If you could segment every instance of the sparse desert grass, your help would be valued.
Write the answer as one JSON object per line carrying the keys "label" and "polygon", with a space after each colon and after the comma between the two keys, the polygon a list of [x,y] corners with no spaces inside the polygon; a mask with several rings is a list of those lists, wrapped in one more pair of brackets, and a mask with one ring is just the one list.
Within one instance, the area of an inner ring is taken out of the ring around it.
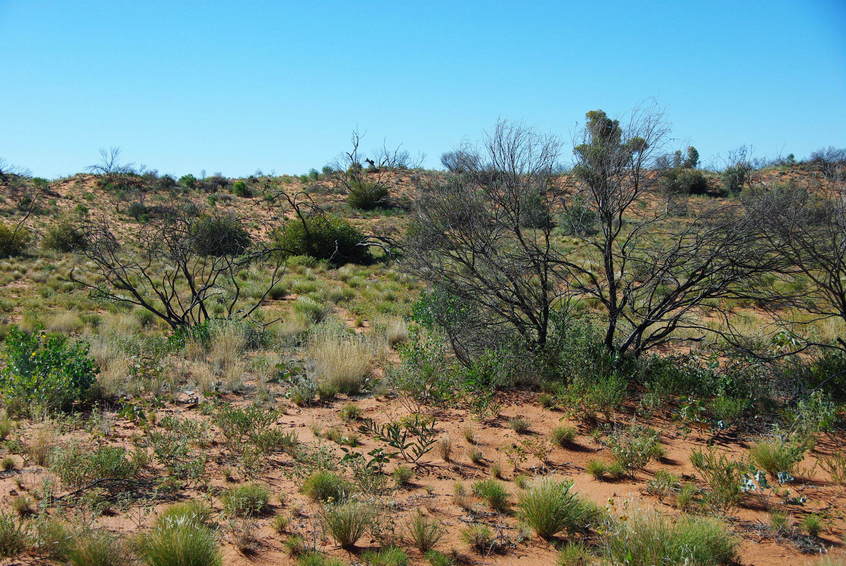
{"label": "sparse desert grass", "polygon": [[489,479],[474,482],[472,488],[474,495],[486,501],[491,509],[498,512],[503,512],[507,510],[508,506],[508,493],[499,481]]}
{"label": "sparse desert grass", "polygon": [[154,527],[150,532],[143,537],[141,544],[142,556],[148,566],[222,566],[222,559],[215,533],[209,528],[189,519],[181,518],[162,522]]}
{"label": "sparse desert grass", "polygon": [[365,564],[369,566],[407,566],[409,563],[409,558],[405,551],[395,546],[391,546],[382,549],[365,551],[362,555],[362,559]]}
{"label": "sparse desert grass", "polygon": [[435,520],[424,515],[418,511],[408,522],[406,526],[406,536],[409,542],[415,546],[420,552],[425,553],[435,547],[442,537],[444,533],[443,527]]}
{"label": "sparse desert grass", "polygon": [[359,336],[328,328],[313,335],[306,349],[306,355],[313,365],[312,371],[319,388],[332,393],[357,394],[363,390],[371,373],[375,354],[366,340]]}
{"label": "sparse desert grass", "polygon": [[259,484],[252,483],[238,486],[229,490],[223,495],[222,500],[225,512],[230,515],[236,517],[247,517],[260,515],[267,510],[270,495],[266,486]]}
{"label": "sparse desert grass", "polygon": [[72,566],[119,566],[132,564],[134,561],[126,548],[116,536],[101,530],[94,530],[76,535],[67,553],[68,563]]}
{"label": "sparse desert grass", "polygon": [[306,479],[302,486],[301,491],[307,496],[315,501],[326,502],[338,502],[345,501],[349,496],[352,490],[351,484],[343,478],[332,472],[320,470],[313,473]]}
{"label": "sparse desert grass", "polygon": [[612,563],[634,566],[653,566],[657,564],[685,564],[691,566],[717,566],[735,563],[737,541],[724,524],[714,519],[688,516],[673,518],[660,515],[653,511],[638,511],[628,514],[625,520],[618,521],[610,531],[605,541],[607,555]]}
{"label": "sparse desert grass", "polygon": [[13,515],[0,512],[0,557],[14,557],[23,552],[29,544],[30,536],[28,525]]}

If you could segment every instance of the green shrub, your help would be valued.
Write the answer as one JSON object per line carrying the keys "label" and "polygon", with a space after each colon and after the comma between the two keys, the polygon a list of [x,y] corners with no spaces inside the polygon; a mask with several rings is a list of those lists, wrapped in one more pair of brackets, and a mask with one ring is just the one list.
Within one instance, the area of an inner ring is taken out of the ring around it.
{"label": "green shrub", "polygon": [[644,468],[650,461],[663,455],[663,450],[660,444],[658,433],[650,428],[638,425],[634,425],[624,430],[613,433],[609,438],[608,442],[611,452],[615,459],[627,472]]}
{"label": "green shrub", "polygon": [[8,227],[4,224],[0,222],[0,259],[5,258],[19,256],[23,254],[30,240],[30,236],[29,232],[22,228],[17,230]]}
{"label": "green shrub", "polygon": [[323,518],[327,532],[342,548],[347,549],[353,548],[355,544],[371,526],[375,518],[374,510],[369,506],[363,503],[353,501],[351,502],[329,505],[324,509]]}
{"label": "green shrub", "polygon": [[486,501],[491,509],[500,512],[504,512],[508,507],[508,493],[499,481],[491,479],[473,482],[472,488],[474,495]]}
{"label": "green shrub", "polygon": [[91,482],[104,479],[129,479],[135,477],[139,469],[137,462],[127,458],[127,452],[123,447],[107,446],[100,446],[93,450],[80,444],[72,444],[55,449],[49,457],[49,466],[52,472],[58,476],[64,484],[70,487],[80,487]]}
{"label": "green shrub", "polygon": [[363,210],[370,210],[386,205],[389,194],[387,186],[380,182],[370,181],[362,177],[354,176],[348,181],[348,193],[347,198],[350,205],[355,208]]}
{"label": "green shrub", "polygon": [[820,516],[813,514],[809,514],[804,517],[801,522],[801,526],[811,537],[817,537],[823,529],[823,521]]}
{"label": "green shrub", "polygon": [[477,552],[481,554],[489,554],[498,551],[498,542],[492,530],[488,526],[481,524],[473,524],[462,530],[461,535],[462,539]]}
{"label": "green shrub", "polygon": [[113,566],[128,565],[133,563],[124,546],[117,538],[105,531],[97,530],[75,536],[67,554],[67,561],[72,566]]}
{"label": "green shrub", "polygon": [[303,222],[298,218],[289,219],[276,234],[276,245],[284,257],[307,255],[319,259],[329,259],[333,265],[341,265],[347,263],[367,264],[371,260],[367,247],[361,245],[365,239],[362,233],[341,218],[331,215],[310,215]]}
{"label": "green shrub", "polygon": [[232,183],[232,191],[236,196],[248,198],[253,196],[253,192],[245,181],[240,180]]}
{"label": "green shrub", "polygon": [[348,481],[334,473],[322,469],[311,474],[305,481],[301,489],[304,494],[315,501],[326,502],[341,502],[346,500],[349,496],[352,490],[352,486]]}
{"label": "green shrub", "polygon": [[252,483],[239,486],[231,489],[224,494],[222,499],[224,511],[231,516],[240,517],[246,517],[259,515],[266,511],[269,500],[269,491],[264,485]]}
{"label": "green shrub", "polygon": [[28,547],[30,535],[27,525],[10,514],[0,512],[0,557],[13,557],[23,552]]}
{"label": "green shrub", "polygon": [[605,541],[608,557],[613,564],[624,564],[628,566],[654,566],[658,564],[684,564],[688,566],[713,566],[733,564],[736,556],[735,550],[737,542],[725,526],[720,522],[712,519],[686,516],[678,517],[665,517],[650,511],[631,513],[626,520],[619,521],[607,536]]}
{"label": "green shrub", "polygon": [[409,562],[408,556],[402,548],[392,547],[383,548],[376,551],[371,550],[367,551],[362,554],[362,561],[369,566],[407,566]]}
{"label": "green shrub", "polygon": [[516,433],[521,434],[527,434],[530,430],[530,424],[525,418],[521,417],[514,417],[509,420],[509,425]]}
{"label": "green shrub", "polygon": [[755,465],[764,470],[774,479],[779,478],[779,474],[792,474],[797,463],[802,460],[804,449],[799,443],[785,441],[781,439],[774,439],[755,443],[750,449],[750,458]]}
{"label": "green shrub", "polygon": [[0,369],[0,391],[7,405],[16,402],[30,407],[39,406],[51,410],[70,410],[75,402],[81,401],[94,383],[97,370],[93,359],[88,356],[88,344],[83,342],[70,344],[64,336],[28,333],[13,326],[6,336],[2,358],[6,365]]}
{"label": "green shrub", "polygon": [[214,532],[190,519],[180,518],[166,521],[154,527],[142,540],[142,554],[145,562],[150,566],[222,566],[222,558]]}
{"label": "green shrub", "polygon": [[570,491],[572,486],[571,482],[559,481],[549,478],[545,478],[536,482],[520,494],[518,506],[521,519],[533,529],[538,536],[547,539],[562,531],[575,532],[587,530],[594,525],[599,517],[599,512],[595,505],[579,497]]}
{"label": "green shrub", "polygon": [[45,248],[56,251],[65,253],[85,249],[87,246],[87,239],[84,232],[67,220],[63,220],[58,223],[51,226],[47,231],[41,243]]}
{"label": "green shrub", "polygon": [[395,482],[398,487],[402,487],[408,485],[414,475],[413,470],[409,467],[400,465],[395,468],[392,473],[392,476]]}
{"label": "green shrub", "polygon": [[202,216],[193,222],[190,227],[191,240],[195,251],[200,255],[218,257],[240,255],[251,245],[251,237],[238,219],[233,216]]}
{"label": "green shrub", "polygon": [[575,197],[568,205],[560,216],[558,222],[559,228],[565,235],[572,236],[587,236],[597,233],[598,215],[593,209],[589,207],[583,198]]}

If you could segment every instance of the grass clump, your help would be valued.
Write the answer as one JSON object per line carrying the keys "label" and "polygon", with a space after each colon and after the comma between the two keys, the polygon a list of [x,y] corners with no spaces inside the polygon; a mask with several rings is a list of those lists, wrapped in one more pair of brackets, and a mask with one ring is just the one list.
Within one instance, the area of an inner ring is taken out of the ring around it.
{"label": "grass clump", "polygon": [[260,515],[267,510],[269,499],[269,492],[266,486],[259,484],[254,483],[238,486],[233,488],[224,494],[222,498],[224,509],[228,515],[236,517],[247,517]]}
{"label": "grass clump", "polygon": [[214,532],[206,526],[199,524],[193,520],[183,517],[160,522],[141,541],[142,556],[148,566],[222,566],[222,558]]}
{"label": "grass clump", "polygon": [[498,512],[503,512],[507,510],[508,506],[508,493],[500,482],[492,479],[475,481],[472,486],[473,493],[478,497],[485,500],[491,509]]}
{"label": "grass clump", "polygon": [[653,511],[629,514],[627,519],[619,522],[608,535],[605,542],[608,557],[612,563],[630,566],[653,566],[657,564],[684,564],[688,566],[717,566],[735,563],[737,542],[723,523],[713,519],[687,516],[677,517],[664,517]]}
{"label": "grass clump", "polygon": [[518,434],[526,434],[531,430],[530,424],[525,418],[521,417],[514,417],[509,420],[509,426]]}
{"label": "grass clump", "polygon": [[23,552],[27,547],[29,543],[30,537],[29,529],[25,523],[17,519],[14,515],[0,512],[0,557],[14,557]]}
{"label": "grass clump", "polygon": [[574,427],[568,426],[559,426],[552,430],[551,437],[552,441],[557,445],[561,447],[566,447],[572,445],[578,431]]}
{"label": "grass clump", "polygon": [[596,558],[589,547],[580,542],[568,542],[559,552],[556,561],[556,566],[588,566],[596,562]]}
{"label": "grass clump", "polygon": [[317,552],[310,552],[300,556],[297,561],[297,566],[346,566],[346,563],[336,558],[326,556]]}
{"label": "grass clump", "polygon": [[353,548],[355,544],[373,524],[375,516],[372,508],[364,503],[352,501],[351,502],[329,505],[324,509],[323,520],[328,534],[338,543],[341,548],[348,549]]}
{"label": "grass clump", "polygon": [[804,449],[800,444],[793,442],[788,442],[781,439],[774,439],[755,443],[750,449],[750,460],[758,467],[764,470],[774,479],[787,474],[792,475],[796,465],[802,460]]}
{"label": "grass clump", "polygon": [[642,469],[651,461],[663,455],[663,450],[660,444],[658,433],[651,428],[635,425],[611,435],[608,440],[608,444],[615,461],[628,472]]}
{"label": "grass clump", "polygon": [[705,451],[696,450],[691,453],[690,460],[692,464],[699,472],[709,487],[705,493],[705,501],[710,505],[718,510],[725,511],[737,505],[743,496],[742,486],[743,480],[743,473],[746,467],[745,463],[731,460],[724,454],[719,453],[712,449]]}
{"label": "grass clump", "polygon": [[352,490],[352,485],[345,479],[332,472],[322,470],[318,470],[311,474],[305,481],[301,489],[304,494],[313,500],[321,502],[339,502],[346,501]]}
{"label": "grass clump", "polygon": [[132,559],[128,556],[127,549],[123,543],[110,533],[100,530],[96,530],[75,536],[72,544],[67,553],[67,562],[72,566],[118,566],[133,563]]}
{"label": "grass clump", "polygon": [[331,331],[315,332],[307,347],[306,355],[311,362],[313,374],[320,390],[325,395],[331,396],[338,393],[353,395],[360,393],[365,387],[371,374],[373,359],[372,346],[359,336],[340,331]]}
{"label": "grass clump", "polygon": [[209,525],[211,521],[213,511],[206,503],[196,500],[187,501],[173,504],[163,510],[156,519],[156,524],[160,526],[175,521],[186,521],[193,522],[200,525]]}
{"label": "grass clump", "polygon": [[418,511],[415,515],[409,522],[406,527],[407,538],[411,544],[421,552],[425,553],[433,548],[440,540],[444,533],[443,528],[434,520],[427,517]]}
{"label": "grass clump", "polygon": [[372,550],[364,552],[361,557],[365,565],[372,566],[407,566],[409,563],[409,558],[405,551],[395,546],[391,546],[377,550]]}
{"label": "grass clump", "polygon": [[599,516],[599,511],[594,505],[571,492],[572,483],[564,481],[559,481],[549,478],[545,478],[536,482],[520,494],[518,506],[521,519],[534,530],[538,536],[547,539],[562,531],[573,532],[583,531],[594,525]]}
{"label": "grass clump", "polygon": [[586,471],[592,475],[595,479],[600,481],[611,480],[617,480],[626,474],[625,468],[617,461],[609,463],[594,459],[587,461],[586,467]]}

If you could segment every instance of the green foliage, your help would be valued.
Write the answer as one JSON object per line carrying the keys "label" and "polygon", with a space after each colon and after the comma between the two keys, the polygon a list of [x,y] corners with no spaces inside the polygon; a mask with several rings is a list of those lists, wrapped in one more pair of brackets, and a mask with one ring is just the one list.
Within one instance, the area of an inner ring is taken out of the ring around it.
{"label": "green foliage", "polygon": [[236,196],[248,198],[254,196],[252,191],[245,181],[240,180],[232,183],[232,191]]}
{"label": "green foliage", "polygon": [[372,525],[375,519],[375,512],[369,505],[359,502],[352,501],[344,503],[331,504],[324,508],[323,518],[327,532],[342,548],[347,549],[354,547],[356,543]]}
{"label": "green foliage", "polygon": [[392,547],[383,548],[376,551],[371,550],[367,551],[362,554],[363,563],[369,566],[407,566],[409,563],[409,559],[405,551],[398,547],[390,546]]}
{"label": "green foliage", "polygon": [[432,549],[437,544],[444,534],[444,530],[437,521],[427,517],[418,511],[406,526],[406,533],[409,540],[420,552],[425,553]]}
{"label": "green foliage", "polygon": [[711,506],[724,511],[736,506],[742,497],[743,473],[747,466],[742,462],[730,460],[726,455],[712,449],[705,451],[694,450],[691,454],[690,459],[691,463],[699,472],[708,485],[705,499]]}
{"label": "green foliage", "polygon": [[596,558],[593,554],[588,546],[580,542],[568,542],[559,552],[555,566],[589,566],[595,563]]}
{"label": "green foliage", "polygon": [[626,475],[626,469],[618,462],[608,463],[593,459],[586,462],[586,471],[592,475],[596,479],[602,481],[607,479],[616,480]]}
{"label": "green foliage", "polygon": [[750,164],[745,163],[737,163],[725,168],[721,175],[723,190],[726,194],[737,194],[741,192],[748,181],[752,168]]}
{"label": "green foliage", "polygon": [[600,517],[600,513],[595,505],[579,497],[570,491],[572,486],[572,482],[558,481],[551,478],[545,478],[537,481],[520,494],[518,506],[521,519],[529,525],[535,532],[539,536],[547,539],[562,531],[572,533],[586,530],[594,526]]}
{"label": "green foliage", "polygon": [[29,543],[30,535],[28,527],[24,522],[20,521],[11,514],[0,512],[0,557],[14,557],[23,552],[27,547]]}
{"label": "green foliage", "polygon": [[447,359],[447,346],[441,335],[431,331],[425,331],[415,328],[408,342],[399,348],[401,363],[389,369],[388,380],[395,391],[419,403],[441,406],[445,405],[454,398],[457,385],[453,368]]}
{"label": "green foliage", "polygon": [[472,486],[473,493],[478,497],[485,500],[491,509],[498,512],[505,512],[508,508],[508,493],[500,482],[492,479],[487,479],[474,482]]}
{"label": "green foliage", "polygon": [[644,468],[650,461],[663,455],[658,433],[654,430],[640,425],[633,425],[623,430],[616,431],[610,435],[607,442],[616,462],[622,466],[628,472]]}
{"label": "green foliage", "polygon": [[657,564],[684,564],[688,566],[713,566],[733,564],[736,555],[735,550],[737,541],[729,532],[725,525],[713,519],[685,516],[679,517],[666,517],[653,512],[630,513],[626,520],[617,523],[605,539],[606,551],[611,563],[632,566],[653,566]]}
{"label": "green foliage", "polygon": [[30,235],[28,231],[22,228],[15,230],[0,222],[0,259],[19,256],[23,254],[30,240]]}
{"label": "green foliage", "polygon": [[454,558],[436,550],[430,550],[425,553],[425,557],[431,566],[456,566],[457,562]]}
{"label": "green foliage", "polygon": [[199,524],[193,520],[183,518],[171,519],[155,526],[143,539],[141,546],[144,560],[148,566],[222,566],[222,558],[214,532],[207,527]]}
{"label": "green foliage", "polygon": [[320,259],[328,259],[334,266],[349,263],[367,264],[372,259],[366,246],[361,245],[365,239],[362,233],[341,218],[333,215],[310,215],[303,219],[297,218],[289,219],[276,234],[276,245],[284,257],[305,255]]}
{"label": "green foliage", "polygon": [[217,257],[230,256],[236,256],[244,253],[251,243],[251,237],[238,219],[231,215],[214,216],[204,215],[192,222],[190,228],[191,241],[195,251],[200,255]]}
{"label": "green foliage", "polygon": [[412,418],[403,422],[392,422],[378,425],[373,419],[364,419],[360,431],[388,444],[392,448],[407,462],[416,465],[418,461],[432,449],[437,441],[437,433],[435,429],[435,421],[415,414]]}
{"label": "green foliage", "polygon": [[319,470],[314,472],[306,479],[301,488],[301,492],[313,500],[323,502],[339,502],[346,501],[352,490],[351,484],[343,478],[332,472],[324,470]]}
{"label": "green foliage", "polygon": [[259,484],[252,483],[238,486],[227,491],[222,497],[224,511],[231,516],[238,517],[247,517],[260,515],[267,510],[269,499],[269,492],[266,486]]}
{"label": "green foliage", "polygon": [[68,551],[67,556],[68,563],[72,566],[117,566],[133,564],[133,562],[124,545],[114,536],[107,532],[100,530],[95,530],[75,536],[72,544]]}
{"label": "green foliage", "polygon": [[578,431],[574,427],[568,426],[559,426],[552,430],[551,439],[557,446],[566,447],[572,444]]}
{"label": "green foliage", "polygon": [[85,233],[68,220],[63,220],[49,227],[41,243],[45,248],[60,252],[71,252],[87,248],[87,239]]}
{"label": "green foliage", "polygon": [[558,226],[562,233],[568,236],[589,236],[595,234],[598,230],[597,225],[598,217],[595,211],[588,206],[584,198],[576,196],[568,203],[558,219]]}
{"label": "green foliage", "polygon": [[210,524],[213,511],[207,504],[196,499],[170,505],[160,513],[156,520],[156,525],[165,527],[168,523],[176,521],[183,521],[193,522],[199,525],[208,525]]}
{"label": "green foliage", "polygon": [[49,467],[67,486],[78,488],[94,481],[106,479],[113,480],[130,479],[136,476],[139,470],[139,466],[137,462],[127,458],[127,452],[123,447],[109,446],[100,446],[93,450],[88,447],[78,444],[70,445],[56,448],[50,456],[49,461]]}
{"label": "green foliage", "polygon": [[297,566],[346,566],[346,563],[333,557],[326,556],[317,552],[309,552],[299,557],[297,561]]}
{"label": "green foliage", "polygon": [[360,175],[351,175],[348,181],[347,186],[348,193],[347,198],[350,205],[355,208],[363,210],[371,210],[386,205],[389,194],[388,188],[384,183],[369,180]]}
{"label": "green foliage", "polygon": [[813,537],[817,537],[823,529],[824,525],[823,520],[819,515],[813,514],[809,514],[803,518],[800,524],[803,530]]}
{"label": "green foliage", "polygon": [[94,383],[97,371],[94,361],[88,354],[88,344],[83,342],[69,343],[65,337],[58,335],[48,335],[40,332],[28,333],[13,326],[6,336],[2,358],[6,365],[0,369],[0,391],[7,405],[17,403],[31,407],[37,406],[56,411],[66,411],[71,409],[75,402],[82,401]]}
{"label": "green foliage", "polygon": [[771,477],[775,479],[781,474],[792,474],[797,463],[802,460],[805,447],[796,442],[790,442],[777,438],[754,443],[750,450],[750,458],[755,465],[769,473]]}

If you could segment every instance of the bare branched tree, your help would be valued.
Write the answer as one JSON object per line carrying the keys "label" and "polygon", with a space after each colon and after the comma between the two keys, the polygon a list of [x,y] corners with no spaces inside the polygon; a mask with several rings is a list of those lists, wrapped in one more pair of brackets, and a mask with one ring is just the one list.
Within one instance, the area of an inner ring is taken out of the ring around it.
{"label": "bare branched tree", "polygon": [[[86,228],[87,247],[80,253],[96,267],[98,277],[88,278],[77,275],[75,269],[71,272],[70,279],[91,291],[98,298],[138,306],[154,314],[174,329],[194,326],[215,318],[242,320],[251,316],[284,274],[284,262],[271,246],[260,244],[247,247],[242,234],[235,234],[230,240],[222,241],[219,233],[209,233],[210,239],[202,243],[198,229],[205,219],[178,212],[172,216],[142,225],[129,242],[123,242],[114,234],[106,220],[94,220]],[[242,293],[243,282],[238,274],[259,261],[270,263],[270,275],[264,290],[257,298],[249,300]]]}
{"label": "bare branched tree", "polygon": [[420,188],[414,211],[414,222],[403,247],[405,267],[459,302],[460,320],[447,321],[454,313],[445,313],[440,321],[445,326],[457,355],[465,362],[480,349],[491,346],[498,336],[517,333],[529,349],[541,348],[546,344],[554,311],[565,297],[565,290],[560,287],[560,254],[553,242],[552,224],[544,221],[539,227],[526,227],[527,208],[539,206],[547,214],[558,195],[552,177],[561,149],[558,141],[513,124],[500,121],[481,149],[467,147],[461,150],[461,165],[443,182],[431,183]]}
{"label": "bare branched tree", "polygon": [[[825,348],[836,348],[846,352],[846,336],[837,336],[833,342],[815,337],[809,330],[820,321],[835,319],[846,325],[846,188],[840,180],[833,189],[825,190],[821,187],[814,191],[789,186],[770,189],[759,188],[746,198],[746,204],[759,223],[766,245],[762,252],[780,256],[785,261],[778,272],[792,284],[769,290],[760,306],[768,308],[781,325],[797,335],[805,344]],[[790,308],[806,313],[809,317],[785,319],[776,309],[786,310]]]}
{"label": "bare branched tree", "polygon": [[605,347],[619,356],[637,355],[673,340],[701,340],[705,332],[715,330],[703,321],[703,315],[720,312],[722,300],[748,296],[748,281],[769,271],[771,259],[756,252],[754,245],[758,237],[750,220],[740,206],[715,206],[699,211],[687,219],[669,218],[666,207],[650,205],[647,190],[650,186],[652,159],[660,149],[666,130],[659,112],[633,112],[625,126],[598,111],[588,113],[582,141],[575,149],[577,164],[572,171],[581,183],[587,206],[594,211],[599,226],[595,233],[576,234],[586,249],[592,249],[594,261],[563,259],[568,275],[567,285],[575,295],[592,297],[604,308]]}

